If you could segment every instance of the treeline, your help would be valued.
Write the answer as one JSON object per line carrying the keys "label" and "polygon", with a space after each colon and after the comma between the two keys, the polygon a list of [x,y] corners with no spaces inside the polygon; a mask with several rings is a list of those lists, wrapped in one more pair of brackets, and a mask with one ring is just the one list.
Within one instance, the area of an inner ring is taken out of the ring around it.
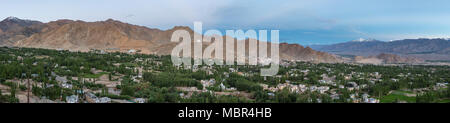
{"label": "treeline", "polygon": [[244,76],[239,75],[235,73],[231,73],[227,79],[225,83],[225,84],[235,88],[240,91],[254,92],[255,91],[262,91],[263,88],[258,84],[258,83],[247,80]]}
{"label": "treeline", "polygon": [[[194,77],[192,76],[197,76],[197,74],[195,73],[190,74],[192,75],[187,74],[173,73],[164,73],[166,72],[156,74],[148,72],[145,72],[143,76],[144,81],[150,82],[151,83],[156,86],[161,87],[174,87],[178,86],[187,87],[197,87],[198,89],[202,89],[203,87],[201,83],[197,80],[193,79]],[[207,78],[199,77],[196,79],[205,79]]]}
{"label": "treeline", "polygon": [[416,97],[416,102],[419,103],[434,103],[441,102],[443,100],[448,100],[444,103],[449,103],[450,97],[450,87],[446,87],[448,88],[445,90],[441,90],[425,92],[426,93],[418,94]]}
{"label": "treeline", "polygon": [[325,103],[342,102],[346,102],[346,100],[340,101],[342,100],[332,100],[329,95],[325,94],[321,94],[314,92],[308,92],[300,94],[294,93],[289,92],[289,90],[285,89],[271,94],[268,94],[272,92],[265,91],[261,91],[255,92],[254,93],[253,99],[254,98],[256,103]]}

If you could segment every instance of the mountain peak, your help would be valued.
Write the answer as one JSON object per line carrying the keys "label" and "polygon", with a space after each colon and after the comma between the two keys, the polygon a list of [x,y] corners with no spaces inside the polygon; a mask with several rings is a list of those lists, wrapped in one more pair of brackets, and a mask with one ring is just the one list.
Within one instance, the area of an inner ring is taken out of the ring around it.
{"label": "mountain peak", "polygon": [[372,39],[368,39],[360,38],[358,39],[350,41],[353,42],[367,42],[376,41],[378,40]]}
{"label": "mountain peak", "polygon": [[9,17],[8,17],[1,21],[2,22],[20,22],[25,21],[16,17],[11,16]]}
{"label": "mountain peak", "polygon": [[11,16],[9,17],[8,17],[4,20],[12,20],[17,21],[15,20],[20,20],[20,19],[16,17]]}
{"label": "mountain peak", "polygon": [[175,26],[171,29],[177,30],[178,29],[189,29],[190,31],[190,27],[186,26]]}
{"label": "mountain peak", "polygon": [[2,21],[1,22],[19,23],[35,23],[39,21],[35,21],[26,19],[21,19],[17,17],[11,16],[6,18]]}
{"label": "mountain peak", "polygon": [[[89,49],[94,49],[107,50],[113,48],[119,51],[125,51],[129,49],[141,50],[141,53],[149,54],[170,55],[172,50],[178,43],[169,41],[174,31],[179,30],[183,30],[188,31],[192,36],[196,33],[188,26],[176,26],[168,30],[150,29],[146,27],[124,23],[111,19],[104,21],[90,22],[66,20],[60,20],[47,23],[43,23],[42,28],[36,28],[35,32],[31,33],[22,39],[11,42],[8,45],[20,47],[29,47],[54,49],[61,48],[76,51],[89,51]],[[315,51],[308,47],[306,48],[298,44],[282,44],[280,46],[280,59],[287,60],[313,61],[318,62],[340,62],[340,59],[330,54]],[[6,23],[12,25],[14,30],[22,21],[13,22]],[[31,27],[31,25],[28,25],[18,31],[17,35],[27,31],[25,27]],[[210,45],[210,43],[205,43],[205,45]]]}
{"label": "mountain peak", "polygon": [[105,21],[107,22],[118,22],[120,21],[116,20],[110,18]]}
{"label": "mountain peak", "polygon": [[193,30],[188,26],[175,26],[172,28],[168,30],[170,31],[183,30],[185,30],[189,32],[193,32]]}

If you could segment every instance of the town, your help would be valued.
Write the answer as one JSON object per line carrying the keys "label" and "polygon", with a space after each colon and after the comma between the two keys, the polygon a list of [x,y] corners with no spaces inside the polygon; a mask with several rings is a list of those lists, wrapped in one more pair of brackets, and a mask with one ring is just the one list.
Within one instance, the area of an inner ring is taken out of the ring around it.
{"label": "town", "polygon": [[450,78],[450,66],[416,65],[400,64],[380,65],[345,63],[318,63],[299,61],[282,61],[277,76],[260,76],[260,69],[268,66],[256,65],[202,65],[176,66],[171,63],[171,56],[164,56],[140,54],[138,50],[130,49],[126,52],[106,52],[102,50],[92,50],[88,52],[77,52],[60,49],[53,50],[49,49],[19,48],[15,47],[0,47],[0,103],[7,103],[450,103],[450,89],[448,85]]}

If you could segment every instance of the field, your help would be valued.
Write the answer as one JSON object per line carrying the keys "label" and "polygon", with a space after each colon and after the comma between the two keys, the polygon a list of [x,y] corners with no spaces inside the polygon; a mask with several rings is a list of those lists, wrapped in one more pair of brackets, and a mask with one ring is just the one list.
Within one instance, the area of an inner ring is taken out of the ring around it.
{"label": "field", "polygon": [[381,98],[380,101],[382,103],[396,103],[397,101],[401,102],[405,102],[412,103],[416,102],[416,97],[414,96],[407,96],[407,94],[412,94],[412,92],[402,91],[394,91],[388,95]]}

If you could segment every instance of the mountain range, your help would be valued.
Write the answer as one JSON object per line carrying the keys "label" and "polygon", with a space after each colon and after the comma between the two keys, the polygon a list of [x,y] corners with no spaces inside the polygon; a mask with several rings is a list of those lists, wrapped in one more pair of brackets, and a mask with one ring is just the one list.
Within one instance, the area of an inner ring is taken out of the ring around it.
{"label": "mountain range", "polygon": [[33,34],[38,33],[42,28],[43,23],[39,22],[40,21],[22,20],[15,17],[9,17],[0,22],[0,45],[13,45],[17,40],[21,40],[30,36]]}
{"label": "mountain range", "polygon": [[325,52],[341,55],[363,56],[375,56],[384,53],[389,54],[393,54],[398,55],[404,57],[411,57],[418,58],[426,60],[450,60],[450,40],[441,38],[429,39],[422,38],[420,39],[408,39],[392,41],[365,40],[358,40],[341,43],[329,45],[319,45],[311,46],[313,49]]}
{"label": "mountain range", "polygon": [[[117,51],[121,52],[125,52],[131,49],[138,51],[145,54],[170,55],[172,50],[179,43],[170,42],[171,37],[173,32],[177,30],[185,30],[189,32],[193,38],[194,31],[186,26],[176,26],[167,30],[163,30],[125,23],[115,20],[109,19],[105,21],[89,22],[78,20],[59,20],[46,23],[30,20],[25,20],[14,17],[9,17],[0,22],[0,46],[30,47],[35,48],[58,49],[62,49],[74,51],[89,51],[93,49],[113,52]],[[332,63],[350,61],[358,63],[372,63],[376,64],[385,63],[420,63],[426,60],[450,60],[450,41],[446,39],[409,39],[385,42],[385,41],[359,39],[352,41],[329,45],[317,45],[306,47],[296,44],[280,43],[280,58],[286,60],[306,61]],[[248,39],[236,41],[244,41],[246,45],[246,53],[250,46],[249,45]],[[213,43],[203,43],[203,49],[212,44]],[[224,53],[229,52],[225,46],[224,47]],[[224,40],[228,36],[223,36]],[[351,56],[349,61],[347,56]],[[267,43],[258,41],[258,43]]]}
{"label": "mountain range", "polygon": [[[131,49],[138,51],[145,54],[170,55],[172,50],[178,43],[169,42],[173,32],[180,29],[188,31],[192,36],[194,33],[188,26],[175,26],[173,29],[163,30],[134,25],[110,19],[103,21],[91,22],[68,20],[60,20],[43,23],[38,21],[24,20],[13,17],[10,17],[0,22],[0,45],[6,46],[25,47],[55,49],[61,49],[75,51],[89,51],[93,49],[109,51],[116,51],[125,52]],[[280,58],[286,60],[308,61],[333,63],[342,61],[340,58],[334,55],[323,52],[316,51],[310,48],[295,44],[280,43]],[[210,45],[212,43],[203,43],[203,49]],[[249,50],[248,40],[244,40],[246,43],[246,50]]]}

